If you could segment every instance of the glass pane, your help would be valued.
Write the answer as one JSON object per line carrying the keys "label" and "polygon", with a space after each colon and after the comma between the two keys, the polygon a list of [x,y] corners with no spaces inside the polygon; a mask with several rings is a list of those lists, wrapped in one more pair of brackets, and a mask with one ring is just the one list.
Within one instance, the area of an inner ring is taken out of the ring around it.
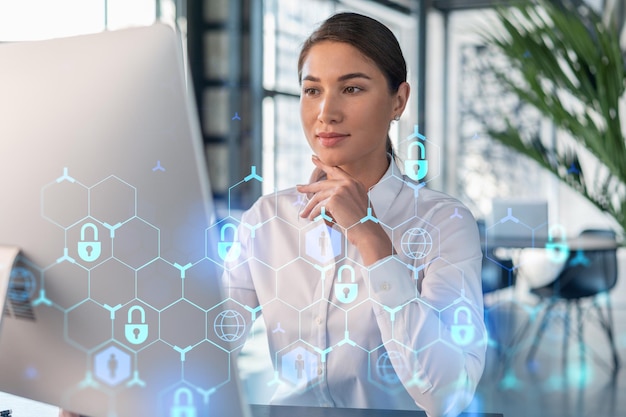
{"label": "glass pane", "polygon": [[104,30],[104,4],[103,0],[7,0],[0,0],[0,41],[13,41],[38,40],[69,36],[81,34],[98,32]]}
{"label": "glass pane", "polygon": [[275,99],[275,113],[280,116],[276,118],[275,181],[277,189],[282,189],[294,186],[295,184],[308,182],[309,175],[314,167],[311,161],[311,150],[305,137],[302,129],[299,114],[299,99],[288,96],[277,96]]}
{"label": "glass pane", "polygon": [[299,88],[297,78],[297,64],[299,52],[303,42],[319,23],[332,14],[335,6],[332,1],[324,0],[316,0],[304,2],[297,2],[289,0],[266,0],[265,5],[265,14],[264,21],[266,42],[264,52],[271,61],[266,61],[266,78],[264,87],[268,89],[299,94]]}
{"label": "glass pane", "polygon": [[108,8],[108,29],[115,29],[133,26],[143,26],[152,24],[155,20],[156,16],[156,0],[108,0],[107,4]]}

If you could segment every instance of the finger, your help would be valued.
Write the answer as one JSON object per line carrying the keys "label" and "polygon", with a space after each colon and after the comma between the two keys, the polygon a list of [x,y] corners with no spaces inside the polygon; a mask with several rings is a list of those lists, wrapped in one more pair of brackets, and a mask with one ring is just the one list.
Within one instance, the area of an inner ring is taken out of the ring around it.
{"label": "finger", "polygon": [[[312,198],[308,202],[299,215],[304,218],[310,217],[313,212],[315,212],[316,207],[320,206],[320,204],[327,205],[332,194],[329,190],[325,190],[313,194]],[[318,207],[316,215],[312,217],[317,217],[321,211]]]}
{"label": "finger", "polygon": [[334,222],[335,220],[332,214],[327,205],[327,201],[322,201],[313,207],[307,218],[311,221],[315,221],[320,215],[324,215],[324,220]]}
{"label": "finger", "polygon": [[[309,184],[300,184],[296,186],[297,190],[302,193],[316,193],[331,189],[337,188],[341,184],[336,180],[324,180]],[[309,196],[309,198],[313,198],[313,196]]]}

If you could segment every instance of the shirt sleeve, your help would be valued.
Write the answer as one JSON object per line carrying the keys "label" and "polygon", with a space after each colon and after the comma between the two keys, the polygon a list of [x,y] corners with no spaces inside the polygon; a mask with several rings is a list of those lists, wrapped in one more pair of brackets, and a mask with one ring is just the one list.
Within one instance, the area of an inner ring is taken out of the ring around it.
{"label": "shirt sleeve", "polygon": [[[381,260],[369,268],[370,297],[373,301],[375,317],[386,349],[400,353],[389,357],[404,386],[419,407],[423,408],[430,417],[441,416],[457,416],[470,403],[483,371],[486,351],[486,331],[483,318],[483,307],[481,277],[482,254],[477,226],[472,214],[459,203],[458,212],[462,217],[449,218],[448,210],[435,210],[428,223],[434,225],[430,231],[433,238],[433,247],[428,256],[421,259],[401,259],[397,254]],[[396,248],[397,253],[402,254],[401,248]]]}

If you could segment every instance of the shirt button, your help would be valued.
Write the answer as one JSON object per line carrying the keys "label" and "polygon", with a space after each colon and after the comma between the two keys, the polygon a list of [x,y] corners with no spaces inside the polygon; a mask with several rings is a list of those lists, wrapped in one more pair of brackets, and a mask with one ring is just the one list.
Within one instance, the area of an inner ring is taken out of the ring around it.
{"label": "shirt button", "polygon": [[322,367],[318,367],[317,373],[318,375],[322,375],[323,373],[323,369]]}
{"label": "shirt button", "polygon": [[322,323],[322,318],[318,316],[317,318],[316,316],[315,322],[319,325],[323,324]]}
{"label": "shirt button", "polygon": [[382,283],[380,288],[384,291],[386,291],[390,290],[391,286],[390,283],[386,282],[385,282],[383,283]]}

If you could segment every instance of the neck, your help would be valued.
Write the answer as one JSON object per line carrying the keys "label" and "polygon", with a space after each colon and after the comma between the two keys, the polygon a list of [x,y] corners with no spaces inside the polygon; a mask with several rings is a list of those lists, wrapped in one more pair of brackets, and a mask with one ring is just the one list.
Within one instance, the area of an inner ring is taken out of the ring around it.
{"label": "neck", "polygon": [[386,153],[379,158],[365,162],[363,162],[341,166],[341,168],[364,185],[368,190],[376,184],[383,176],[387,170],[391,161]]}

